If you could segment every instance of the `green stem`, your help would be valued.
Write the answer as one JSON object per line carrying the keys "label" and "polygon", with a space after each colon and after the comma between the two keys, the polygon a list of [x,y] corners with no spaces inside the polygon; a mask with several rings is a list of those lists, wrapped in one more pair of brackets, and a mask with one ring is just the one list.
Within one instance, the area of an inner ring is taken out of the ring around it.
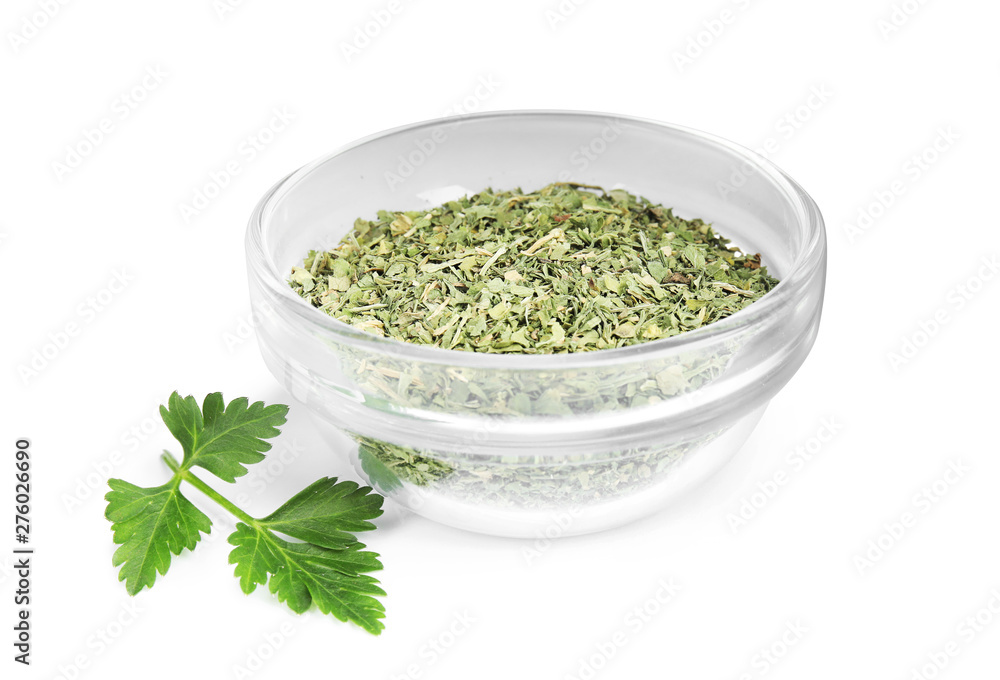
{"label": "green stem", "polygon": [[189,483],[239,519],[250,526],[257,527],[257,520],[249,515],[216,491],[206,483],[193,474],[190,470],[183,468],[169,452],[164,451],[162,458],[168,467],[181,479]]}

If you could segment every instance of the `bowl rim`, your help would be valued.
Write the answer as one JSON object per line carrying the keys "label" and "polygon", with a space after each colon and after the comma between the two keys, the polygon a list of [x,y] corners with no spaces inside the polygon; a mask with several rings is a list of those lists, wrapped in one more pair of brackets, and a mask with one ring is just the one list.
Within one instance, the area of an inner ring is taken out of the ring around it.
{"label": "bowl rim", "polygon": [[[376,353],[428,363],[484,369],[555,370],[596,366],[656,358],[661,355],[691,351],[732,338],[744,329],[771,318],[781,310],[792,306],[809,281],[826,262],[826,238],[824,222],[817,204],[801,186],[772,162],[753,150],[713,134],[692,128],[643,117],[594,111],[551,109],[509,109],[434,118],[391,128],[362,137],[300,167],[277,182],[260,198],[250,217],[245,240],[249,274],[269,289],[283,305],[305,323],[335,336],[337,341]],[[370,143],[393,135],[474,121],[502,120],[508,123],[514,118],[565,117],[621,121],[686,135],[699,143],[720,148],[748,164],[753,171],[763,174],[780,190],[796,217],[796,223],[803,236],[801,246],[779,284],[760,299],[729,317],[677,335],[624,347],[579,352],[530,354],[473,352],[439,348],[366,333],[317,310],[294,292],[268,251],[265,228],[276,204],[298,184],[323,164]]]}

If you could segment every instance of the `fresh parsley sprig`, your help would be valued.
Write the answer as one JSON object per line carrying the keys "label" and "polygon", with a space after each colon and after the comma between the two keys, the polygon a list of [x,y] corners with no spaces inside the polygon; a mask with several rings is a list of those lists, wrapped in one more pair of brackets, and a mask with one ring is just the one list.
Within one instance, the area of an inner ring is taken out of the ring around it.
{"label": "fresh parsley sprig", "polygon": [[174,475],[162,486],[143,488],[119,479],[110,479],[105,517],[112,522],[113,540],[118,546],[112,564],[121,567],[119,576],[131,596],[154,584],[157,574],[166,575],[172,556],[195,548],[203,534],[211,533],[211,520],[179,491],[182,481],[192,485],[240,520],[227,541],[234,546],[229,558],[244,594],[264,585],[295,612],[302,613],[314,603],[321,612],[355,623],[377,636],[383,628],[384,607],[377,597],[386,595],[370,572],[383,569],[376,553],[366,551],[354,534],[376,528],[369,520],[381,515],[382,496],[353,482],[323,477],[300,492],[271,514],[261,519],[253,518],[195,475],[191,468],[200,466],[230,484],[249,471],[246,466],[262,461],[271,446],[266,440],[279,435],[278,427],[285,423],[288,406],[237,399],[226,405],[220,392],[207,395],[201,407],[192,396],[182,397],[175,391],[160,409],[162,420],[184,449],[180,463],[167,451],[162,457]]}

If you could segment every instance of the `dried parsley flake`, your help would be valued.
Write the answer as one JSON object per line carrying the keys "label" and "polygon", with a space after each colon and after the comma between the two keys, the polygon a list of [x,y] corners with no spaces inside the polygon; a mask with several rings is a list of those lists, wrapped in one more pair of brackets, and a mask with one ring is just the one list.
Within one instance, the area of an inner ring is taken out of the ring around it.
{"label": "dried parsley flake", "polygon": [[[294,290],[322,312],[364,331],[409,342],[462,351],[539,354],[602,350],[669,337],[726,318],[762,297],[777,284],[757,255],[740,252],[701,219],[684,220],[668,209],[622,190],[572,183],[554,183],[534,193],[484,191],[425,211],[379,212],[376,220],[357,219],[353,229],[331,251],[311,251],[300,267],[293,267],[289,281]],[[608,451],[603,457],[520,455],[515,460],[474,446],[466,453],[417,449],[351,431],[359,446],[357,459],[371,481],[387,493],[406,483],[444,496],[492,507],[564,508],[611,500],[640,491],[665,478],[683,460],[725,432],[728,427],[691,438]],[[458,373],[343,349],[342,370],[375,400],[383,399],[399,407],[490,416],[567,416],[639,408],[694,391],[721,374],[731,353],[663,357],[647,362],[642,373],[611,365],[574,378],[554,372],[513,372],[500,378],[467,366]]]}
{"label": "dried parsley flake", "polygon": [[607,192],[596,186],[555,182],[534,193],[484,191],[425,211],[379,212],[376,220],[357,219],[352,231],[328,252],[310,251],[302,266],[293,268],[289,281],[294,290],[324,313],[365,331],[410,342],[464,351],[520,353],[566,353],[620,347],[671,336],[726,318],[763,296],[778,283],[761,263],[760,255],[742,253],[700,219],[684,220],[668,209],[618,188]]}

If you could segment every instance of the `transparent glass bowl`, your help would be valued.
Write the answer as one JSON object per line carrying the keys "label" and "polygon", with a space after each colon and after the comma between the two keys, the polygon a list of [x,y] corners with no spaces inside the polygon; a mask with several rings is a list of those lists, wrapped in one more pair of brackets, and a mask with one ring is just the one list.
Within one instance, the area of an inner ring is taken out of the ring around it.
{"label": "transparent glass bowl", "polygon": [[[813,344],[821,316],[827,252],[823,222],[816,204],[792,179],[752,151],[700,132],[646,120],[582,112],[512,111],[433,120],[373,135],[295,171],[267,192],[253,212],[246,239],[251,299],[261,351],[270,370],[295,398],[358,442],[350,457],[358,470],[380,492],[428,518],[465,529],[507,536],[557,536],[603,530],[648,514],[722,467],[746,440],[771,398],[798,369]],[[534,190],[558,180],[623,188],[674,209],[679,216],[704,219],[746,252],[757,253],[781,284],[746,309],[702,329],[625,348],[561,355],[519,355],[464,352],[405,343],[359,331],[314,309],[292,291],[286,280],[310,249],[333,247],[359,217],[373,218],[377,210],[419,210],[485,188]]]}

